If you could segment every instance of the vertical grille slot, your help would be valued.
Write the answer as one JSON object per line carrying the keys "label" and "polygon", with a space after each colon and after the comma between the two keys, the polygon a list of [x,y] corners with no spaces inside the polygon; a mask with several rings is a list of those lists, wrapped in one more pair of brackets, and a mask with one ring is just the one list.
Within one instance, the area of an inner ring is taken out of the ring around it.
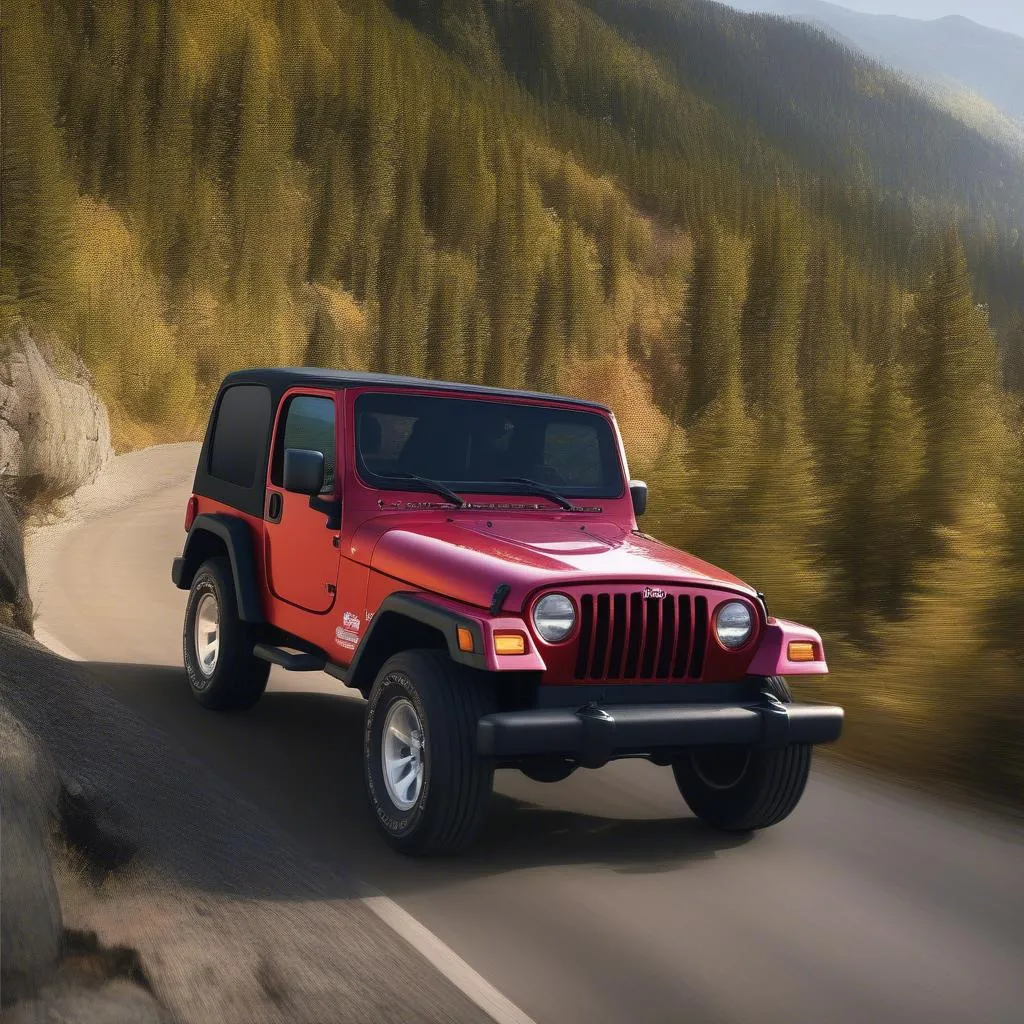
{"label": "vertical grille slot", "polygon": [[642,678],[650,678],[654,675],[655,659],[657,652],[660,627],[662,600],[655,598],[648,598],[645,600],[646,610],[645,635],[644,639],[641,672]]}
{"label": "vertical grille slot", "polygon": [[587,666],[593,634],[593,622],[594,600],[592,595],[584,595],[580,600],[581,612],[581,617],[575,675],[579,679],[585,678],[587,671]]}
{"label": "vertical grille slot", "polygon": [[633,678],[637,674],[644,624],[644,611],[642,595],[637,591],[629,595],[629,621],[627,654],[624,678]]}
{"label": "vertical grille slot", "polygon": [[606,593],[597,594],[596,605],[597,609],[596,615],[594,651],[590,671],[591,678],[597,679],[602,677],[605,673],[605,658],[610,637],[610,595]]}
{"label": "vertical grille slot", "polygon": [[675,599],[674,595],[669,595],[663,600],[660,645],[657,666],[657,678],[668,678],[670,669],[673,645],[677,634],[675,608]]}
{"label": "vertical grille slot", "polygon": [[673,678],[679,679],[685,677],[690,650],[692,630],[691,613],[691,601],[689,595],[679,595],[679,628],[672,674]]}
{"label": "vertical grille slot", "polygon": [[666,680],[701,679],[704,670],[709,622],[707,597],[667,593],[663,598],[645,597],[642,591],[627,593],[599,593],[582,595],[579,600],[580,620],[574,677],[580,680]]}
{"label": "vertical grille slot", "polygon": [[695,609],[695,619],[693,633],[693,649],[689,673],[692,678],[700,678],[703,669],[708,628],[708,602],[705,596],[697,596],[694,601]]}
{"label": "vertical grille slot", "polygon": [[620,593],[613,595],[613,624],[611,636],[611,646],[609,662],[607,672],[609,678],[621,678],[623,674],[623,662],[625,651],[625,646],[627,623],[627,595]]}

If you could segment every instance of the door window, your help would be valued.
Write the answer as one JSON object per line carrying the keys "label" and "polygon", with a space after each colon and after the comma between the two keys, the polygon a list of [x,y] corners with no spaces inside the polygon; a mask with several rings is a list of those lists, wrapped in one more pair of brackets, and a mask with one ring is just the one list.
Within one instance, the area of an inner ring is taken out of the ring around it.
{"label": "door window", "polygon": [[284,453],[285,449],[301,449],[321,452],[324,456],[325,468],[324,485],[321,493],[332,492],[334,488],[336,467],[335,403],[331,398],[309,395],[297,395],[289,400],[285,411],[283,431],[277,443],[271,481],[277,486],[282,486]]}

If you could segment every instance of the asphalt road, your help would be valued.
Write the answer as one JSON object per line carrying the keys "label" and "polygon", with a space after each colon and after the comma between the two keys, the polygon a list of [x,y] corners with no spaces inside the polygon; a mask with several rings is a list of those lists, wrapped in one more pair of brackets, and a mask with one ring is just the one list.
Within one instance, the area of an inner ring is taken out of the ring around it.
{"label": "asphalt road", "polygon": [[254,711],[238,718],[205,712],[189,696],[181,665],[180,632],[185,596],[169,583],[170,560],[179,552],[196,449],[177,445],[123,462],[112,486],[126,492],[80,521],[50,530],[30,552],[40,629],[90,661],[123,702],[160,726],[218,776],[240,788],[315,856],[342,865],[391,896],[537,1022],[995,1022],[1024,1020],[1024,830],[987,816],[972,814],[818,763],[804,800],[789,821],[747,840],[718,836],[691,819],[668,770],[626,761],[546,787],[511,772],[499,772],[488,829],[476,849],[454,861],[414,862],[393,854],[378,840],[364,803],[360,761],[362,701],[327,676],[274,672],[268,693]]}

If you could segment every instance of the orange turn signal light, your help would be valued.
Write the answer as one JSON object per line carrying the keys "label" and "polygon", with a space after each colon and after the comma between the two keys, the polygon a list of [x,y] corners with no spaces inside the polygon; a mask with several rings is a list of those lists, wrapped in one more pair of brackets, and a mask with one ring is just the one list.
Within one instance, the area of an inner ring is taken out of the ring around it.
{"label": "orange turn signal light", "polygon": [[791,641],[788,645],[788,660],[792,662],[811,662],[817,660],[817,654],[814,643],[809,641]]}
{"label": "orange turn signal light", "polygon": [[459,626],[457,629],[457,642],[460,651],[472,653],[474,649],[474,639],[471,631],[468,627]]}
{"label": "orange turn signal light", "polygon": [[493,639],[495,654],[502,655],[522,655],[526,653],[525,637],[520,633],[499,633],[495,632]]}

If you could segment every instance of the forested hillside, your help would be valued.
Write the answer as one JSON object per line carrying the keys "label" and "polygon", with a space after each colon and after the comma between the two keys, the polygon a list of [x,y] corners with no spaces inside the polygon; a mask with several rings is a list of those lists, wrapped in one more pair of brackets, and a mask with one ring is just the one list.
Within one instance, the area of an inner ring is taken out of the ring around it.
{"label": "forested hillside", "polygon": [[[734,570],[767,591],[774,611],[821,624],[861,729],[847,747],[904,767],[1017,792],[1024,777],[1019,651],[1024,554],[1018,541],[1024,491],[1016,445],[1024,374],[1024,172],[1014,157],[936,109],[890,74],[808,30],[699,3],[548,0],[419,2],[207,0],[26,0],[3,8],[3,330],[20,321],[51,331],[92,369],[123,446],[195,434],[221,375],[237,365],[298,363],[356,367],[578,392],[607,399],[620,412],[634,473],[650,477],[653,501],[646,529]],[[969,732],[948,733],[949,709],[984,662],[987,685],[972,685]],[[976,763],[977,742],[1006,745],[998,765]]]}

